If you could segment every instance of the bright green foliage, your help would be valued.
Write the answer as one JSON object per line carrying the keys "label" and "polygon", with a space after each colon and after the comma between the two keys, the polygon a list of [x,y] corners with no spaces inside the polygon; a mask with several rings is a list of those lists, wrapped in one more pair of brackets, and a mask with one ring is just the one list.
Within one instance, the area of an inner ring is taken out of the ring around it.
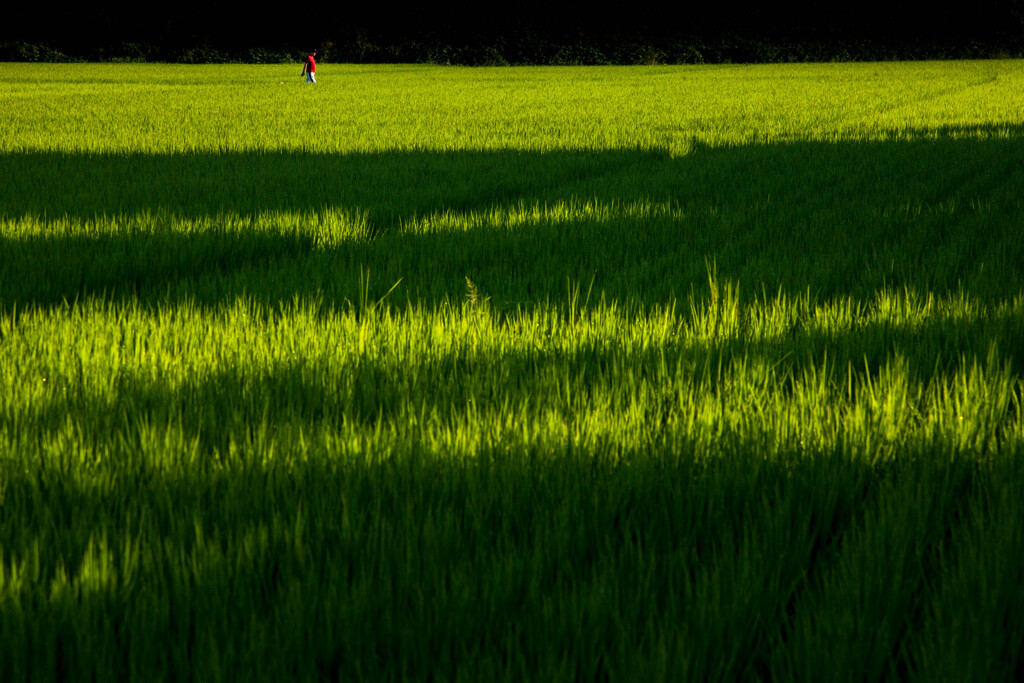
{"label": "bright green foliage", "polygon": [[726,67],[482,69],[324,66],[315,87],[300,83],[297,67],[0,66],[0,577],[0,680],[106,679],[383,680],[1013,680],[1024,662],[1024,143],[1022,63],[1003,62]]}

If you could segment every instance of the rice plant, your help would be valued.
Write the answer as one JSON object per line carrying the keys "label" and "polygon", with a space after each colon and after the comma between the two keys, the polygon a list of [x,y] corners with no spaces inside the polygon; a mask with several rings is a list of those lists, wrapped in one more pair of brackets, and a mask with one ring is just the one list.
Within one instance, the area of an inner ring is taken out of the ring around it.
{"label": "rice plant", "polygon": [[622,68],[479,68],[325,66],[312,88],[281,66],[1,65],[0,190],[0,680],[239,679],[1012,680],[1020,675],[1024,632],[1021,552],[1024,436],[1024,294],[1022,78],[1019,61],[993,62]]}

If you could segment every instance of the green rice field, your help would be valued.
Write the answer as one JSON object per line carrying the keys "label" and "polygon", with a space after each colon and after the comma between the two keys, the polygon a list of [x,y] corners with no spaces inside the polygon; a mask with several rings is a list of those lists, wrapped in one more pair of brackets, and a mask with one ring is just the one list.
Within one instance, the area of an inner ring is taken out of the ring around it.
{"label": "green rice field", "polygon": [[535,68],[321,65],[316,86],[302,83],[299,66],[0,65],[0,680],[489,681],[1014,681],[1024,674],[1024,61]]}

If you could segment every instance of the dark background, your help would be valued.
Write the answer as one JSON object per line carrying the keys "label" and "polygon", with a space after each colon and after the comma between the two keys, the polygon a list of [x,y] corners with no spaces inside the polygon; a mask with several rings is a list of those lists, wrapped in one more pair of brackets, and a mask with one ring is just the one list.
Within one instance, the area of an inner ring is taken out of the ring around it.
{"label": "dark background", "polygon": [[406,4],[383,0],[371,3],[307,2],[258,9],[255,5],[230,6],[193,2],[156,2],[130,7],[82,4],[64,8],[20,3],[0,14],[0,59],[15,61],[71,61],[270,62],[293,61],[312,48],[319,48],[321,61],[352,62],[423,62],[469,64],[554,64],[752,62],[997,57],[1024,56],[1024,0],[994,0],[954,4],[892,1],[840,2],[722,0],[713,2],[678,1],[669,5],[641,2],[586,6],[536,2],[519,2]]}

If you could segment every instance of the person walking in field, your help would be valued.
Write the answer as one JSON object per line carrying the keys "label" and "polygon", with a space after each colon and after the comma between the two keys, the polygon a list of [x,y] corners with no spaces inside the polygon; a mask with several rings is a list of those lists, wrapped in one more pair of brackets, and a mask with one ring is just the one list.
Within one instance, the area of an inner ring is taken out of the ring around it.
{"label": "person walking in field", "polygon": [[316,67],[315,58],[317,51],[315,50],[307,55],[303,68],[302,75],[305,75],[307,83],[316,83],[315,77]]}

